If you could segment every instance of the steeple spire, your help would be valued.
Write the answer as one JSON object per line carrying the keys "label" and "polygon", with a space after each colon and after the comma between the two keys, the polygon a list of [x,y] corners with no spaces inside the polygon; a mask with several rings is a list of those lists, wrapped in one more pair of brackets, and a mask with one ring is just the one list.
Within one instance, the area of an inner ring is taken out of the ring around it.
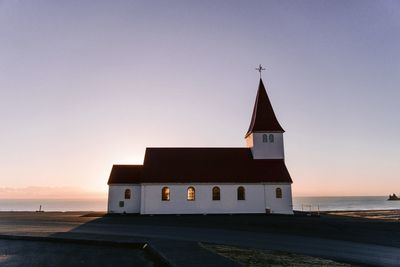
{"label": "steeple spire", "polygon": [[263,83],[261,77],[260,80],[257,94],[253,111],[251,122],[248,130],[245,137],[249,136],[252,132],[284,132],[276,117],[270,101]]}

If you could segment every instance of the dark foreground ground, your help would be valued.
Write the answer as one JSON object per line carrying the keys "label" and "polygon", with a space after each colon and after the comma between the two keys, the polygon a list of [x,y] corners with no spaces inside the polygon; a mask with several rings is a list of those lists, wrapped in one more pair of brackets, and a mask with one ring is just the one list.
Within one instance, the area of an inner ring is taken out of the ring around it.
{"label": "dark foreground ground", "polygon": [[0,240],[0,266],[5,267],[17,266],[44,267],[49,266],[67,267],[72,266],[76,267],[99,266],[157,266],[157,263],[143,250],[139,248],[117,247],[98,245],[90,245],[66,243],[38,241],[4,240]]}
{"label": "dark foreground ground", "polygon": [[[251,215],[224,215],[146,216],[124,215],[106,216],[102,213],[68,212],[64,213],[0,212],[0,235],[15,236],[32,236],[59,239],[93,240],[137,244],[149,244],[167,264],[175,266],[239,266],[233,262],[203,249],[198,242],[230,245],[250,248],[289,252],[327,258],[340,261],[367,265],[390,266],[400,266],[400,221],[375,220],[325,214],[319,217],[299,216]],[[150,254],[139,249],[129,249],[129,255],[134,255],[134,266],[151,266],[156,264]],[[78,251],[92,250],[90,246],[77,250],[68,247],[59,248],[61,252],[55,254],[43,244],[45,250],[51,254],[74,255]],[[117,255],[107,259],[127,260],[116,252],[106,254],[114,248],[105,246],[103,255]],[[7,262],[6,255],[2,257],[0,242],[0,261]],[[81,253],[85,255],[97,255],[92,253]],[[105,266],[107,260],[100,260],[105,264],[99,266]],[[122,263],[114,266],[126,266]],[[98,260],[103,258],[94,256]]]}

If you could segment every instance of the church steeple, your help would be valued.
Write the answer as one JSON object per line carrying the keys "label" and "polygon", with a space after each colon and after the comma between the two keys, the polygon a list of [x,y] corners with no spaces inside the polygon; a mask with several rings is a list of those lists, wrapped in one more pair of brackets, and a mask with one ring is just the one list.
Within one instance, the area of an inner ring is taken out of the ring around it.
{"label": "church steeple", "polygon": [[276,117],[264,86],[262,79],[260,77],[260,81],[253,111],[251,122],[247,133],[245,137],[247,145],[252,150],[253,159],[284,159],[284,150],[283,135],[284,131]]}
{"label": "church steeple", "polygon": [[276,117],[270,101],[263,83],[261,77],[260,80],[257,94],[253,111],[251,122],[248,130],[245,137],[246,139],[252,132],[282,132],[283,134],[284,130],[279,123]]}

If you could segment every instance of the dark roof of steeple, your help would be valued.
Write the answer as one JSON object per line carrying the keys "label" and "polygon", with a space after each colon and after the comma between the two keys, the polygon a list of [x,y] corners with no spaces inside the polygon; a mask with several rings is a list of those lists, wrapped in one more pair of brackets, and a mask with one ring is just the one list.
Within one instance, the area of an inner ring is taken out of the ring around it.
{"label": "dark roof of steeple", "polygon": [[265,131],[276,132],[284,132],[276,117],[270,101],[263,83],[261,78],[260,81],[256,98],[250,125],[245,137],[249,136],[253,132],[261,132]]}

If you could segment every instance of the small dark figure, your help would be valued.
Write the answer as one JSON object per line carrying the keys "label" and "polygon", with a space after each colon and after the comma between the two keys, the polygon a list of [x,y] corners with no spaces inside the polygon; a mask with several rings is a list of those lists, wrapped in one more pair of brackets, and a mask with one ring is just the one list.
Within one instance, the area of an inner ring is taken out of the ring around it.
{"label": "small dark figure", "polygon": [[41,204],[39,210],[35,211],[38,212],[45,212],[42,210],[42,206]]}

